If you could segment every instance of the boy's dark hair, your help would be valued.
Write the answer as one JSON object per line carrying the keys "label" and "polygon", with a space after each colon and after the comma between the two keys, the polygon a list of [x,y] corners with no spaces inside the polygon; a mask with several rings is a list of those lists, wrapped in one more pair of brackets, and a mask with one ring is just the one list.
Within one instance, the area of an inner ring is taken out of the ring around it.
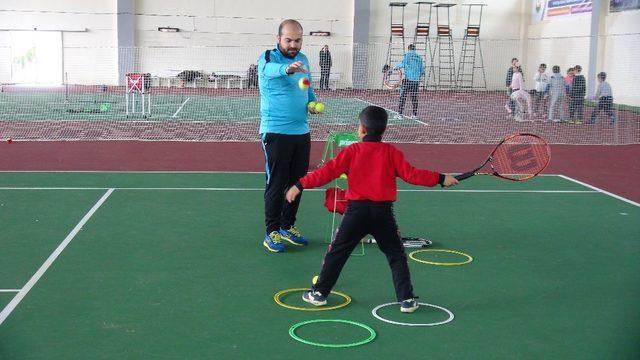
{"label": "boy's dark hair", "polygon": [[546,70],[547,66],[545,63],[541,63],[540,66],[541,68],[545,68]]}
{"label": "boy's dark hair", "polygon": [[516,57],[512,58],[511,62],[515,61],[513,60],[518,60],[518,58],[514,58]]}
{"label": "boy's dark hair", "polygon": [[578,72],[581,72],[582,68],[580,65],[576,65],[575,67],[574,65],[574,70]]}
{"label": "boy's dark hair", "polygon": [[598,78],[604,80],[602,81],[606,80],[606,76],[607,76],[605,72],[600,72],[597,76]]}
{"label": "boy's dark hair", "polygon": [[414,50],[416,49],[414,44],[409,44],[408,46],[408,50]]}
{"label": "boy's dark hair", "polygon": [[382,136],[386,128],[388,119],[388,115],[385,109],[377,106],[367,106],[360,112],[359,117],[361,124],[365,127],[367,135]]}
{"label": "boy's dark hair", "polygon": [[558,65],[554,65],[552,69],[553,73],[560,73],[560,67]]}
{"label": "boy's dark hair", "polygon": [[568,67],[567,73],[568,73],[574,70],[573,66],[572,68],[571,66],[569,69]]}

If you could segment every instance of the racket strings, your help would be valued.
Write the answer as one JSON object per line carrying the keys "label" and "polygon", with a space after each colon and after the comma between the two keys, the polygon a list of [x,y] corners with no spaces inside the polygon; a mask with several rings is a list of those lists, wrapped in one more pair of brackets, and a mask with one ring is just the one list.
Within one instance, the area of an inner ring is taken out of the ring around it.
{"label": "racket strings", "polygon": [[542,139],[534,135],[528,134],[517,134],[507,139],[497,147],[492,155],[491,166],[496,173],[503,177],[514,180],[525,180],[533,177],[545,169],[549,162],[550,158],[550,152],[547,143]]}

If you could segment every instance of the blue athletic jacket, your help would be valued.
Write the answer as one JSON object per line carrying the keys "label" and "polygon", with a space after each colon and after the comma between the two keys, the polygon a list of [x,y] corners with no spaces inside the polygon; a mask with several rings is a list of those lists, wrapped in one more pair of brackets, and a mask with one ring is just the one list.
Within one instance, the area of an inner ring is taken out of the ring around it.
{"label": "blue athletic jacket", "polygon": [[419,81],[424,71],[424,67],[422,57],[413,50],[409,50],[404,56],[402,62],[393,68],[396,69],[404,68],[405,70],[404,78],[408,80],[415,81]]}
{"label": "blue athletic jacket", "polygon": [[[299,80],[305,76],[311,80],[309,62],[306,56],[300,52],[293,58],[285,57],[278,48],[269,50],[269,59],[266,59],[266,52],[262,53],[258,60],[258,68],[259,86],[261,97],[260,109],[261,115],[260,134],[273,133],[296,135],[307,134],[309,130],[307,116],[308,112],[307,105],[310,101],[317,101],[311,86],[306,90],[301,90],[299,86]],[[288,65],[296,61],[303,62],[307,73],[295,73],[290,75],[285,72]]]}

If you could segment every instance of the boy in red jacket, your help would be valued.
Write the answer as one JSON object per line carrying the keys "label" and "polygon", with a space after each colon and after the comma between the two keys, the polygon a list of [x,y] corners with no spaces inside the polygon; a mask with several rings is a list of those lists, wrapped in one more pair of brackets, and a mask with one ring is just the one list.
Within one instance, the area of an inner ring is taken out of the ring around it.
{"label": "boy in red jacket", "polygon": [[388,119],[387,112],[382,108],[375,106],[368,106],[360,112],[358,134],[362,141],[351,145],[341,151],[337,157],[328,162],[321,168],[308,174],[288,190],[286,197],[287,201],[292,202],[304,188],[312,188],[324,185],[344,173],[348,175],[348,189],[346,195],[348,207],[338,231],[325,256],[321,271],[315,285],[303,294],[303,300],[319,307],[327,303],[326,298],[337,281],[343,267],[353,250],[365,235],[370,234],[375,238],[380,248],[385,254],[392,272],[397,301],[401,304],[400,311],[408,313],[415,311],[418,307],[411,282],[407,259],[394,216],[392,206],[397,194],[396,176],[414,185],[434,186],[438,184],[448,187],[459,183],[454,177],[427,170],[416,169],[405,160],[403,153],[392,145],[381,141]]}

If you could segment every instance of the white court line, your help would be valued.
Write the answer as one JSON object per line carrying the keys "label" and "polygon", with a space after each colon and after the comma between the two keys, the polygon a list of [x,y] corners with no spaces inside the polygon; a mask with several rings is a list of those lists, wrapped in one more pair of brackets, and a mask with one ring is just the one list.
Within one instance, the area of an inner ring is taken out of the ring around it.
{"label": "white court line", "polygon": [[4,322],[11,313],[28,293],[31,289],[44,274],[62,252],[73,239],[92,216],[108,198],[115,189],[109,189],[94,205],[83,217],[80,221],[44,262],[41,266],[29,280],[23,288],[18,291],[18,292],[5,308],[0,313],[0,326]]}
{"label": "white court line", "polygon": [[[103,190],[107,189],[122,190],[135,190],[158,191],[164,190],[179,191],[264,191],[264,188],[204,188],[182,187],[114,187],[110,188],[102,187],[0,187],[0,190]],[[397,192],[439,192],[480,193],[591,193],[600,193],[598,191],[588,190],[500,190],[490,189],[486,190],[472,189],[398,189]],[[303,191],[322,192],[327,190],[322,188],[315,189],[307,189]]]}
{"label": "white court line", "polygon": [[188,101],[190,100],[190,97],[188,97],[181,105],[173,115],[174,119],[177,115]]}
{"label": "white court line", "polygon": [[[381,107],[391,113],[395,114],[399,114],[398,112],[381,106],[359,98],[353,98],[356,100],[363,102],[367,104],[376,106]],[[428,124],[417,119],[412,119],[408,117],[406,118],[417,122],[424,125],[428,126]]]}
{"label": "white court line", "polygon": [[18,292],[21,290],[19,289],[0,289],[0,293],[7,292]]}
{"label": "white court line", "polygon": [[598,192],[612,197],[617,199],[628,203],[635,206],[640,207],[640,204],[629,199],[623,197],[604,190],[589,184],[580,181],[564,175],[557,175],[560,177],[573,182],[592,189]]}

